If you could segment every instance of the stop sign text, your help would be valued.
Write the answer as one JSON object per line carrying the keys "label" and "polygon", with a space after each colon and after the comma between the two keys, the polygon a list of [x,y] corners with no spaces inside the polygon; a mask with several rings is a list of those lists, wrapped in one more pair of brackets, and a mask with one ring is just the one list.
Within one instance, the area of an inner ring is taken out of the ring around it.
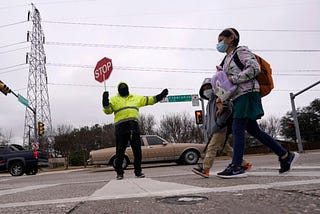
{"label": "stop sign text", "polygon": [[102,82],[108,79],[112,71],[113,67],[112,68],[112,63],[111,59],[105,57],[99,61],[96,66],[94,71],[94,75],[95,79],[99,82]]}

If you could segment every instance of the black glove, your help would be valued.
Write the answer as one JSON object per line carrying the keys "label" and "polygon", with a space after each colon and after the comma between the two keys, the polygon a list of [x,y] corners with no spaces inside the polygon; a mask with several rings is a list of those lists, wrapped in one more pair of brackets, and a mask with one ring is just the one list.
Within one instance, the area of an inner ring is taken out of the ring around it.
{"label": "black glove", "polygon": [[156,102],[159,102],[160,101],[168,95],[168,89],[164,89],[160,94],[156,95]]}
{"label": "black glove", "polygon": [[102,101],[103,107],[105,107],[109,106],[109,95],[108,91],[106,91],[103,93],[103,97]]}

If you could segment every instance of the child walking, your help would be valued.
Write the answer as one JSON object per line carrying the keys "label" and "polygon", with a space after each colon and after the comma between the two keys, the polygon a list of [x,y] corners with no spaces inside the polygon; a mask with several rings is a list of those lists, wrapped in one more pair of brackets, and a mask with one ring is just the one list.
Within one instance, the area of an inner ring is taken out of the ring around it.
{"label": "child walking", "polygon": [[[201,86],[199,93],[201,98],[208,100],[206,108],[206,114],[204,122],[205,130],[207,135],[210,140],[206,147],[205,156],[201,164],[199,162],[197,167],[192,169],[194,173],[201,176],[205,178],[209,178],[210,168],[212,167],[213,163],[218,151],[222,151],[232,158],[233,153],[233,149],[230,145],[232,142],[232,137],[230,136],[231,130],[230,131],[231,125],[228,130],[228,125],[232,123],[232,102],[226,102],[222,103],[214,93],[212,89],[211,78],[205,78]],[[252,165],[243,159],[242,166],[244,170],[249,170]]]}

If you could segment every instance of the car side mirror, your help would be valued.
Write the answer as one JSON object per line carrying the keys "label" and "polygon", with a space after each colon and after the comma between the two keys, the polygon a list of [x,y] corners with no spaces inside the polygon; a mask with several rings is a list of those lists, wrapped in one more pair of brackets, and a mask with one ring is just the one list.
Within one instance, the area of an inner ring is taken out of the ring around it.
{"label": "car side mirror", "polygon": [[167,145],[167,142],[165,142],[161,143],[165,146]]}

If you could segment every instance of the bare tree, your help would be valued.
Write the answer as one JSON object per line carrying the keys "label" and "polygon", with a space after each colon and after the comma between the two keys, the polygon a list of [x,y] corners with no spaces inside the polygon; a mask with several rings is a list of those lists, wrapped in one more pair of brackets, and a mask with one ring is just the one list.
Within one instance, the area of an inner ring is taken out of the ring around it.
{"label": "bare tree", "polygon": [[2,130],[0,127],[0,145],[5,145],[4,136],[2,132]]}
{"label": "bare tree", "polygon": [[153,115],[149,114],[145,116],[146,115],[141,114],[139,118],[139,125],[141,134],[150,135],[152,135],[156,133],[155,127],[156,123],[155,118]]}
{"label": "bare tree", "polygon": [[60,124],[62,125],[58,125],[55,131],[56,135],[70,134],[73,130],[73,126],[72,125]]}
{"label": "bare tree", "polygon": [[12,140],[12,131],[10,130],[11,131],[6,131],[4,134],[3,132],[0,128],[0,145],[3,145],[10,144]]}
{"label": "bare tree", "polygon": [[271,137],[276,138],[280,133],[280,118],[275,117],[277,116],[272,115],[265,119],[263,119],[260,121],[259,122],[260,128],[270,135]]}
{"label": "bare tree", "polygon": [[160,124],[157,133],[162,137],[172,142],[177,143],[189,143],[194,142],[198,143],[202,142],[200,129],[195,125],[194,119],[191,115],[185,112],[184,113],[180,113],[168,115],[164,116],[160,122]]}
{"label": "bare tree", "polygon": [[65,158],[65,168],[68,169],[69,163],[69,156],[71,151],[73,150],[74,146],[73,144],[75,140],[74,141],[74,136],[71,134],[73,129],[72,126],[68,125],[59,125],[57,128],[56,132],[54,148],[57,151],[61,152],[62,154]]}
{"label": "bare tree", "polygon": [[114,124],[107,124],[102,127],[102,140],[101,144],[102,148],[106,148],[110,147],[115,146],[116,139],[115,138],[115,128]]}

